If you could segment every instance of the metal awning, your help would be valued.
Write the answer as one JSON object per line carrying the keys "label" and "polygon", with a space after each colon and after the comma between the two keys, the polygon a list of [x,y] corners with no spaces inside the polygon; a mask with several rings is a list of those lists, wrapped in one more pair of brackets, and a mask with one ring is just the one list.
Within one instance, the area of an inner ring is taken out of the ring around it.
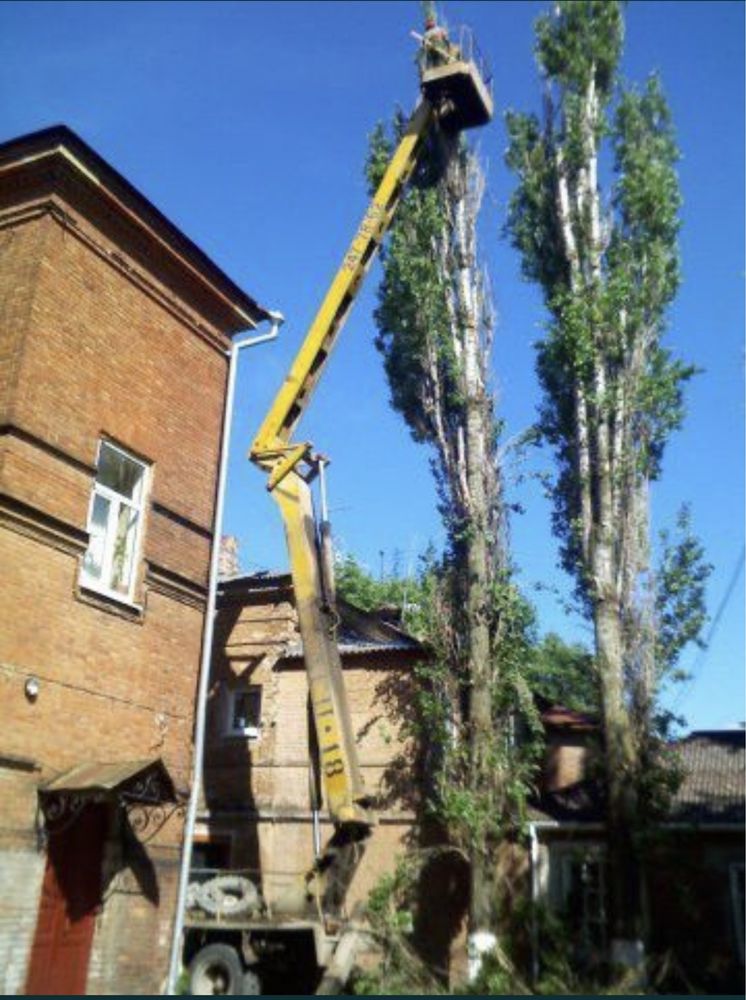
{"label": "metal awning", "polygon": [[182,796],[178,794],[167,769],[160,758],[112,763],[88,762],[79,764],[56,776],[41,786],[38,791],[45,796],[71,795],[101,798],[118,798],[122,800],[144,804],[158,804],[179,801]]}

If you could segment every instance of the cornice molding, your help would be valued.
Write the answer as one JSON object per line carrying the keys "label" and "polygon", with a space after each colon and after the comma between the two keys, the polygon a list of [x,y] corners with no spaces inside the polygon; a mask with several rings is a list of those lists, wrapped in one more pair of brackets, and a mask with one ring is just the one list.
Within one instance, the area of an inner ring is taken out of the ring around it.
{"label": "cornice molding", "polygon": [[206,604],[207,591],[204,587],[164,567],[148,561],[145,581],[148,591],[155,592],[204,612]]}
{"label": "cornice molding", "polygon": [[0,526],[75,557],[82,556],[89,545],[89,532],[62,520],[8,495],[0,495]]}

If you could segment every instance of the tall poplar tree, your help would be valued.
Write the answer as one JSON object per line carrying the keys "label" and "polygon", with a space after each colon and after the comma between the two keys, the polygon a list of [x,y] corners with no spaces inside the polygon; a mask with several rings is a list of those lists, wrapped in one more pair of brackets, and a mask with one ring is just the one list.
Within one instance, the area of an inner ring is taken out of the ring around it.
{"label": "tall poplar tree", "polygon": [[[393,406],[403,417],[416,441],[431,446],[433,468],[448,545],[440,573],[431,640],[439,653],[438,664],[429,681],[428,724],[439,764],[437,814],[470,861],[469,940],[473,972],[480,966],[482,954],[496,947],[497,913],[503,900],[496,874],[497,847],[521,806],[525,762],[520,749],[509,738],[509,718],[519,704],[530,715],[528,689],[520,670],[527,657],[528,610],[510,582],[497,422],[490,376],[494,321],[489,283],[478,258],[477,225],[486,183],[478,160],[464,139],[440,135],[423,161],[401,204],[381,254],[383,274],[375,316],[378,332],[376,343],[383,356]],[[372,138],[367,177],[374,187],[391,150],[385,129],[379,128]]]}
{"label": "tall poplar tree", "polygon": [[[682,541],[667,548],[660,573],[651,564],[649,487],[660,476],[666,443],[683,418],[683,386],[694,370],[675,359],[663,342],[666,311],[680,285],[678,235],[681,199],[675,166],[679,155],[668,107],[657,77],[651,77],[640,90],[623,88],[618,73],[623,37],[622,4],[608,0],[562,0],[537,21],[537,56],[544,84],[544,116],[509,113],[507,162],[519,179],[509,209],[508,231],[522,258],[524,276],[542,287],[550,319],[546,335],[538,346],[538,372],[544,395],[539,421],[540,433],[556,454],[557,473],[553,486],[555,532],[560,537],[563,562],[594,625],[596,674],[601,696],[605,749],[613,962],[624,965],[636,962],[644,936],[641,831],[653,812],[649,776],[654,763],[656,700],[661,678],[674,663],[684,643],[696,637],[704,620],[703,587],[708,569],[684,519]],[[601,156],[614,175],[606,195],[602,190]]]}

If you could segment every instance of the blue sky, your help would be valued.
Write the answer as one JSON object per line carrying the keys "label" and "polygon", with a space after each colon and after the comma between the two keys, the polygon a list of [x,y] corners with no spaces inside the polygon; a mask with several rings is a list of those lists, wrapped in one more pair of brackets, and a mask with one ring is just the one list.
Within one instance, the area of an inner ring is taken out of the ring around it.
{"label": "blue sky", "polygon": [[[279,518],[265,494],[261,475],[246,463],[245,451],[366,206],[362,169],[368,133],[398,105],[412,107],[417,93],[410,29],[420,28],[417,2],[274,2],[268,3],[3,3],[0,7],[0,139],[62,121],[76,130],[264,305],[284,311],[287,321],[279,343],[244,354],[239,380],[225,527],[240,538],[244,570],[283,567],[286,559]],[[670,524],[681,501],[688,500],[714,569],[709,590],[712,642],[705,654],[689,649],[682,664],[695,669],[694,681],[672,699],[695,727],[727,725],[745,718],[743,673],[744,415],[743,397],[744,261],[744,8],[739,2],[633,2],[627,7],[626,78],[639,81],[658,69],[670,100],[681,146],[683,287],[672,310],[668,341],[678,354],[705,369],[690,387],[686,427],[672,442],[652,502],[657,526]],[[415,445],[387,403],[387,388],[372,341],[376,278],[374,270],[353,312],[301,430],[334,460],[329,472],[332,511],[339,544],[377,572],[383,550],[386,567],[411,564],[430,540],[441,541],[426,451]],[[483,220],[482,247],[491,270],[499,316],[495,348],[495,383],[510,438],[533,421],[538,396],[531,345],[541,333],[543,314],[537,289],[520,281],[518,257],[499,236],[513,181],[501,162],[506,138],[500,116],[475,138],[487,163],[491,188]],[[539,108],[539,87],[532,54],[532,21],[545,5],[531,2],[454,2],[445,9],[450,23],[470,23],[493,67],[496,108]],[[527,510],[512,523],[513,550],[522,585],[537,601],[542,628],[587,641],[591,635],[549,591],[533,594],[536,583],[568,593],[549,527],[549,510],[536,485],[515,483],[512,494]],[[550,469],[551,457],[546,453],[531,458],[530,469]]]}

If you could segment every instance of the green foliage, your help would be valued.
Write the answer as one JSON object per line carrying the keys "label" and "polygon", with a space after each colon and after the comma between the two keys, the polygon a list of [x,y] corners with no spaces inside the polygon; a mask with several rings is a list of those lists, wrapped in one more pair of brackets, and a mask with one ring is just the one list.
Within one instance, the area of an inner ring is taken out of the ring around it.
{"label": "green foliage", "polygon": [[[667,672],[674,669],[684,647],[691,642],[703,647],[700,635],[707,618],[705,607],[705,587],[713,567],[706,561],[704,550],[699,540],[692,532],[689,507],[683,506],[677,518],[677,538],[668,531],[660,532],[662,548],[657,575],[656,598],[656,619],[657,661]],[[686,679],[682,675],[676,679]]]}
{"label": "green foliage", "polygon": [[[447,829],[452,842],[469,850],[476,843],[487,853],[508,828],[521,821],[536,756],[534,740],[520,746],[508,736],[517,715],[528,719],[527,732],[538,731],[532,697],[524,673],[533,634],[533,613],[511,580],[499,527],[504,518],[497,465],[499,424],[493,417],[493,398],[483,390],[478,405],[484,437],[484,462],[495,467],[484,510],[473,510],[462,482],[469,474],[464,444],[469,413],[474,414],[462,364],[466,332],[458,295],[465,255],[455,220],[458,199],[472,199],[472,154],[463,142],[435,136],[400,204],[381,253],[383,272],[376,311],[377,347],[382,352],[394,409],[401,413],[416,441],[431,445],[440,512],[447,532],[448,548],[441,560],[431,556],[419,579],[417,620],[409,623],[427,642],[432,656],[416,670],[419,682],[416,735],[428,743],[429,788],[428,809]],[[480,686],[490,706],[493,723],[482,757],[484,780],[476,781],[468,706],[475,680],[470,675],[470,642],[475,617],[469,596],[480,586],[479,625],[487,627],[489,648]],[[392,140],[380,125],[371,138],[366,177],[372,189],[378,184],[404,122],[396,118]],[[476,582],[467,567],[470,548],[483,543],[488,556],[485,579]],[[483,349],[490,336],[488,306],[477,310]],[[470,281],[482,282],[475,261],[471,261]]]}
{"label": "green foliage", "polygon": [[[562,565],[575,582],[576,596],[594,625],[604,736],[610,850],[612,854],[612,921],[630,929],[641,924],[639,907],[617,876],[627,861],[634,870],[655,817],[664,813],[677,777],[662,751],[661,738],[671,721],[656,705],[662,677],[673,676],[682,647],[697,638],[704,622],[704,586],[709,570],[686,518],[676,543],[665,536],[660,571],[653,572],[650,556],[650,485],[661,476],[667,443],[684,419],[684,387],[696,370],[675,357],[664,342],[667,314],[680,282],[679,244],[681,198],[676,168],[679,155],[671,117],[659,80],[653,75],[641,88],[623,86],[618,71],[623,35],[622,4],[611,0],[566,0],[537,21],[537,55],[545,92],[544,118],[511,112],[507,120],[510,142],[506,160],[518,180],[508,212],[507,233],[521,256],[524,277],[541,285],[548,314],[547,330],[537,346],[537,371],[543,394],[537,430],[555,454],[553,529],[560,541]],[[604,194],[600,180],[609,164],[614,182]]]}
{"label": "green foliage", "polygon": [[585,647],[577,643],[567,644],[558,634],[549,632],[532,650],[527,680],[533,691],[555,704],[560,704],[577,711],[598,712],[600,708],[600,697],[593,656]]}
{"label": "green foliage", "polygon": [[519,177],[520,183],[511,196],[506,229],[515,247],[520,251],[522,272],[525,279],[539,283],[547,292],[569,281],[568,267],[562,253],[562,242],[555,211],[554,191],[556,184],[556,167],[552,155],[552,148],[536,115],[508,111],[506,117],[509,145],[505,157],[507,166]]}
{"label": "green foliage", "polygon": [[424,850],[409,853],[400,857],[393,872],[385,874],[373,888],[367,900],[366,913],[369,930],[380,956],[380,960],[375,968],[364,972],[360,971],[354,976],[351,985],[352,993],[359,995],[438,995],[447,993],[419,956],[413,944],[412,935],[417,906],[418,886],[424,866],[436,852]]}
{"label": "green foliage", "polygon": [[[680,281],[678,238],[681,198],[676,170],[679,155],[670,114],[659,79],[653,75],[640,90],[621,86],[617,70],[623,36],[622,5],[615,2],[564,2],[537,21],[537,55],[547,90],[545,122],[532,115],[511,113],[506,116],[510,141],[506,161],[519,180],[510,202],[506,231],[521,255],[524,277],[541,285],[550,317],[545,337],[537,344],[537,370],[544,394],[538,421],[539,434],[556,451],[557,473],[553,487],[553,528],[560,540],[563,566],[574,577],[578,594],[591,611],[595,586],[581,542],[583,529],[595,539],[603,470],[598,459],[602,432],[609,439],[611,488],[624,515],[616,519],[615,550],[619,557],[634,544],[633,533],[640,530],[627,515],[637,490],[660,476],[666,443],[684,418],[683,388],[697,369],[676,359],[662,342],[667,311]],[[671,651],[692,640],[703,620],[703,576],[690,560],[692,609],[675,639],[675,616],[665,618],[661,651],[664,663],[672,663]],[[607,207],[589,184],[591,161],[599,162],[606,140],[615,176]],[[591,482],[584,482],[580,462],[578,395],[586,399]],[[582,493],[589,490],[592,523],[583,525]],[[569,205],[564,221],[560,209],[560,183],[565,185]],[[590,215],[596,198],[599,231],[594,242]],[[574,235],[574,259],[563,234],[566,230]],[[663,595],[667,587],[666,575],[659,577]],[[689,556],[697,543],[690,537]]]}
{"label": "green foliage", "polygon": [[538,62],[547,78],[558,82],[572,94],[583,93],[592,78],[602,96],[607,97],[612,87],[621,52],[624,28],[620,4],[606,0],[561,0],[556,6],[559,16],[544,14],[537,19],[536,26],[537,45],[536,49]]}
{"label": "green foliage", "polygon": [[[464,739],[462,709],[464,688],[469,682],[466,664],[465,626],[462,620],[463,571],[452,556],[437,558],[431,547],[421,559],[416,575],[375,579],[350,554],[337,562],[336,570],[337,590],[341,597],[363,609],[372,610],[392,605],[404,609],[402,625],[425,644],[428,656],[413,668],[417,682],[412,713],[402,721],[402,736],[413,740],[424,751],[427,762],[425,813],[446,827],[452,842],[466,849],[473,841],[492,842],[525,822],[527,800],[541,748],[542,735],[526,665],[532,661],[535,638],[535,613],[505,573],[493,582],[485,612],[495,635],[499,633],[500,679],[490,690],[497,737],[489,747],[489,765],[495,779],[494,787],[475,789],[470,778],[471,763],[468,742]],[[521,742],[510,738],[509,733],[519,727],[525,735]]]}
{"label": "green foliage", "polygon": [[459,619],[462,613],[460,568],[451,556],[430,564],[421,579],[420,630],[427,639],[430,656],[416,668],[418,683],[412,734],[425,745],[428,765],[426,813],[446,827],[451,843],[468,852],[476,843],[488,852],[503,838],[523,828],[527,813],[527,803],[543,743],[543,734],[526,672],[535,636],[534,610],[519,592],[507,574],[492,585],[486,612],[498,641],[492,655],[499,658],[499,676],[495,674],[489,689],[495,730],[486,750],[490,782],[481,786],[474,783],[471,752],[464,715],[465,691],[470,681],[466,659],[465,627]]}
{"label": "green foliage", "polygon": [[[434,443],[435,435],[433,408],[423,404],[422,387],[432,382],[434,365],[445,388],[447,408],[455,411],[454,421],[460,418],[462,401],[459,389],[458,365],[449,328],[446,277],[435,249],[443,240],[447,220],[442,187],[435,183],[437,153],[433,151],[420,162],[411,185],[401,200],[395,222],[381,251],[384,276],[378,291],[378,306],[374,314],[378,332],[375,343],[382,355],[390,389],[392,406],[402,415],[416,441]],[[366,173],[371,190],[375,189],[383,174],[394,147],[384,126],[378,125],[371,138]],[[398,138],[404,123],[400,115],[394,122],[394,139]]]}
{"label": "green foliage", "polygon": [[418,594],[422,581],[415,575],[402,576],[390,574],[377,579],[363,567],[353,555],[349,554],[337,558],[335,565],[336,588],[340,597],[362,610],[370,611],[386,608],[400,609],[405,620],[409,612],[416,612]]}

